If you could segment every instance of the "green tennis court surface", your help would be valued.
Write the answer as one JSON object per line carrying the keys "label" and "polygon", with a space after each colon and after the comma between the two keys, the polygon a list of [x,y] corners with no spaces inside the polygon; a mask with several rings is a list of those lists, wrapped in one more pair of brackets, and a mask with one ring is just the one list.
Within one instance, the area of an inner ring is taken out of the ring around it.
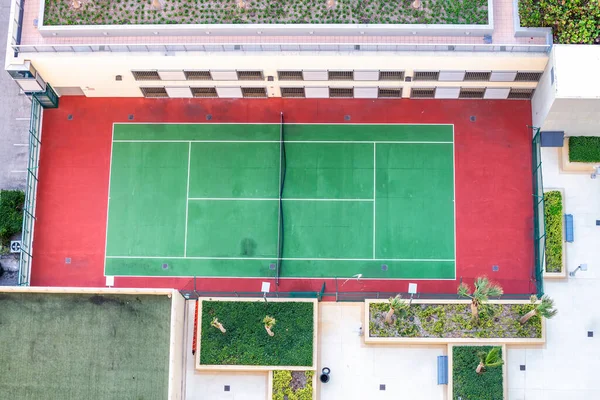
{"label": "green tennis court surface", "polygon": [[[452,125],[336,125],[284,124],[284,146],[280,143],[280,124],[115,124],[113,136],[105,269],[105,275],[137,276],[275,277],[280,250],[280,278],[347,277],[360,273],[365,278],[436,279],[455,279],[454,143]],[[285,179],[280,210],[280,176]]]}

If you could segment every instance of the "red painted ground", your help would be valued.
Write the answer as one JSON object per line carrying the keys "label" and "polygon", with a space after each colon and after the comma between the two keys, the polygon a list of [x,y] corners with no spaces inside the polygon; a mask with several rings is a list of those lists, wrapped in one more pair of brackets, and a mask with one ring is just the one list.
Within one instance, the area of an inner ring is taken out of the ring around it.
{"label": "red painted ground", "polygon": [[[44,111],[32,272],[31,284],[38,286],[104,286],[103,266],[112,123],[127,122],[128,114],[134,114],[136,122],[206,122],[205,114],[213,114],[212,122],[279,122],[279,112],[284,111],[287,122],[344,123],[344,115],[351,115],[351,123],[451,123],[455,124],[456,160],[457,266],[457,276],[470,284],[476,276],[485,274],[502,284],[506,293],[531,293],[536,289],[533,280],[533,227],[531,163],[531,110],[529,101],[437,100],[368,100],[251,99],[245,100],[203,99],[155,99],[62,97],[58,109]],[[217,279],[198,279],[197,290],[259,291],[261,279]],[[194,288],[189,278],[116,278],[117,287],[157,287]],[[407,281],[349,281],[345,285],[339,280],[339,290],[402,292],[407,291]],[[456,293],[457,281],[417,281],[421,293]],[[296,291],[319,290],[324,280],[281,280],[280,291]],[[327,291],[335,290],[335,281],[327,280]],[[499,272],[492,272],[492,264],[500,267]],[[65,264],[66,256],[72,259],[71,264]],[[476,116],[476,122],[470,122],[469,116]],[[74,115],[70,122],[67,118],[68,114]]]}

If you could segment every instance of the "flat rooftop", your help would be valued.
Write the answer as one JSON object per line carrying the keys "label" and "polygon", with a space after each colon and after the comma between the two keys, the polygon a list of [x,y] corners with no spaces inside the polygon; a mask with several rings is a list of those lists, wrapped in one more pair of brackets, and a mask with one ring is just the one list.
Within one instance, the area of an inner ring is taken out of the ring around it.
{"label": "flat rooftop", "polygon": [[[252,35],[217,35],[210,31],[210,25],[201,25],[208,27],[206,32],[202,31],[203,35],[191,34],[177,36],[175,32],[168,35],[160,33],[142,36],[134,33],[131,24],[142,23],[128,17],[123,19],[125,26],[116,33],[110,32],[102,33],[102,27],[95,26],[97,36],[78,34],[76,30],[68,35],[43,36],[38,29],[40,22],[40,0],[27,0],[24,5],[21,41],[21,46],[58,45],[100,45],[133,44],[147,45],[158,44],[283,44],[287,43],[314,44],[341,44],[345,43],[358,44],[436,44],[479,45],[484,44],[484,38],[480,35],[470,35],[467,28],[481,23],[481,17],[475,9],[471,14],[472,20],[466,21],[461,19],[449,18],[443,13],[438,13],[436,17],[408,18],[417,22],[433,21],[437,23],[472,23],[473,25],[465,25],[465,32],[461,32],[459,36],[426,36],[419,32],[411,36],[375,35],[367,33],[351,36],[339,34],[339,30],[332,30],[332,35],[311,35],[308,31],[304,34],[280,36],[268,35],[260,31],[260,24],[256,23],[250,26],[259,29]],[[514,9],[512,0],[493,0],[493,29],[492,38],[493,44],[504,45],[545,45],[547,40],[543,37],[515,37],[513,18]],[[351,10],[337,15],[339,26],[344,26],[346,22],[351,23],[356,27],[355,17]],[[70,3],[65,1],[65,17],[60,17],[57,23],[68,19]],[[398,20],[398,16],[391,16],[389,25],[393,26],[392,20]],[[274,19],[269,23],[287,22]],[[188,21],[179,16],[175,16],[177,20]],[[177,28],[176,24],[169,24],[169,27]],[[326,18],[318,22],[329,22]],[[115,25],[104,25],[113,29]],[[294,24],[281,24],[286,27]],[[445,25],[436,25],[442,29]],[[383,18],[379,13],[377,18]],[[187,32],[183,28],[180,32]],[[378,23],[387,21],[376,21]]]}

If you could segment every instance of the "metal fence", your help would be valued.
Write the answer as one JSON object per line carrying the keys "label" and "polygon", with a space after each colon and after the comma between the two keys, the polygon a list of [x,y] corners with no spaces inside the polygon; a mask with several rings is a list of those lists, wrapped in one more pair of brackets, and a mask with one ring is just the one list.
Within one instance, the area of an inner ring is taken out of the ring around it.
{"label": "metal fence", "polygon": [[262,44],[258,43],[220,44],[187,43],[159,44],[144,43],[140,44],[87,44],[83,43],[76,45],[66,45],[62,44],[50,45],[12,45],[13,50],[17,53],[33,53],[52,52],[82,53],[99,52],[107,53],[116,52],[133,52],[137,53],[160,52],[164,53],[173,52],[233,52],[237,51],[244,52],[353,52],[357,53],[364,52],[472,52],[527,53],[549,53],[552,47],[551,45],[491,44],[376,44],[349,43],[345,44],[336,43],[332,44],[326,43],[304,43]]}
{"label": "metal fence", "polygon": [[[361,302],[367,299],[388,299],[399,294],[406,299],[411,299],[411,293],[397,291],[393,292],[381,291],[351,291],[341,290],[336,277],[332,290],[327,291],[325,280],[322,284],[320,291],[277,291],[265,293],[261,292],[241,291],[205,291],[193,289],[179,291],[187,300],[194,300],[200,297],[209,297],[213,298],[224,297],[251,298],[315,298],[320,301],[324,300],[340,302]],[[439,300],[452,300],[463,299],[456,293],[415,293],[412,298],[416,299]],[[526,300],[530,298],[530,293],[524,293],[522,294],[505,294],[500,298],[508,300]]]}
{"label": "metal fence", "polygon": [[532,128],[534,134],[532,144],[533,197],[533,219],[534,227],[533,231],[534,237],[534,247],[535,263],[534,268],[535,272],[536,290],[538,296],[542,296],[544,292],[543,285],[543,275],[545,264],[545,237],[544,203],[543,182],[540,137],[540,128]]}
{"label": "metal fence", "polygon": [[27,169],[26,190],[24,208],[24,214],[22,232],[22,239],[19,266],[19,274],[18,285],[29,285],[30,281],[33,239],[33,233],[35,225],[36,195],[37,191],[39,158],[41,145],[42,105],[34,96],[32,100],[30,125],[29,132],[28,165]]}

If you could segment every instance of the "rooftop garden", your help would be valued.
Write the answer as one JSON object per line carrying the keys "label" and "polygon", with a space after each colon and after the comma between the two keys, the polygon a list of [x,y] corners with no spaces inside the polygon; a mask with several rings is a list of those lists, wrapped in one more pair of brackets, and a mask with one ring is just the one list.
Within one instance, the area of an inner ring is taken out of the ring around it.
{"label": "rooftop garden", "polygon": [[462,399],[467,400],[500,400],[504,399],[503,378],[503,368],[502,370],[503,359],[502,348],[498,346],[455,346],[452,350],[453,365],[452,365],[453,399],[456,400]]}
{"label": "rooftop garden", "polygon": [[545,241],[545,268],[546,272],[561,272],[563,265],[563,215],[562,196],[560,191],[550,191],[544,193],[544,211],[546,238]]}
{"label": "rooftop garden", "polygon": [[1,326],[0,333],[0,361],[3,371],[0,381],[1,399],[166,399],[168,394],[171,300],[165,295],[116,295],[29,293],[0,293]]}
{"label": "rooftop garden", "polygon": [[245,365],[268,366],[298,366],[309,367],[313,365],[314,302],[214,301],[202,301],[200,349],[200,365]]}
{"label": "rooftop garden", "polygon": [[600,5],[597,0],[519,0],[519,9],[520,25],[524,27],[551,27],[553,30],[554,42],[562,44],[600,44]]}
{"label": "rooftop garden", "polygon": [[500,297],[503,293],[502,288],[485,277],[476,278],[472,287],[464,283],[460,284],[457,291],[459,296],[470,299],[471,303],[447,304],[414,304],[397,296],[386,302],[371,303],[369,307],[369,337],[402,338],[542,338],[542,317],[551,319],[556,313],[553,301],[546,296],[539,300],[533,295],[529,304],[491,304],[488,297]]}
{"label": "rooftop garden", "polygon": [[44,25],[121,25],[144,24],[488,24],[487,0],[288,0],[100,0],[45,0]]}

